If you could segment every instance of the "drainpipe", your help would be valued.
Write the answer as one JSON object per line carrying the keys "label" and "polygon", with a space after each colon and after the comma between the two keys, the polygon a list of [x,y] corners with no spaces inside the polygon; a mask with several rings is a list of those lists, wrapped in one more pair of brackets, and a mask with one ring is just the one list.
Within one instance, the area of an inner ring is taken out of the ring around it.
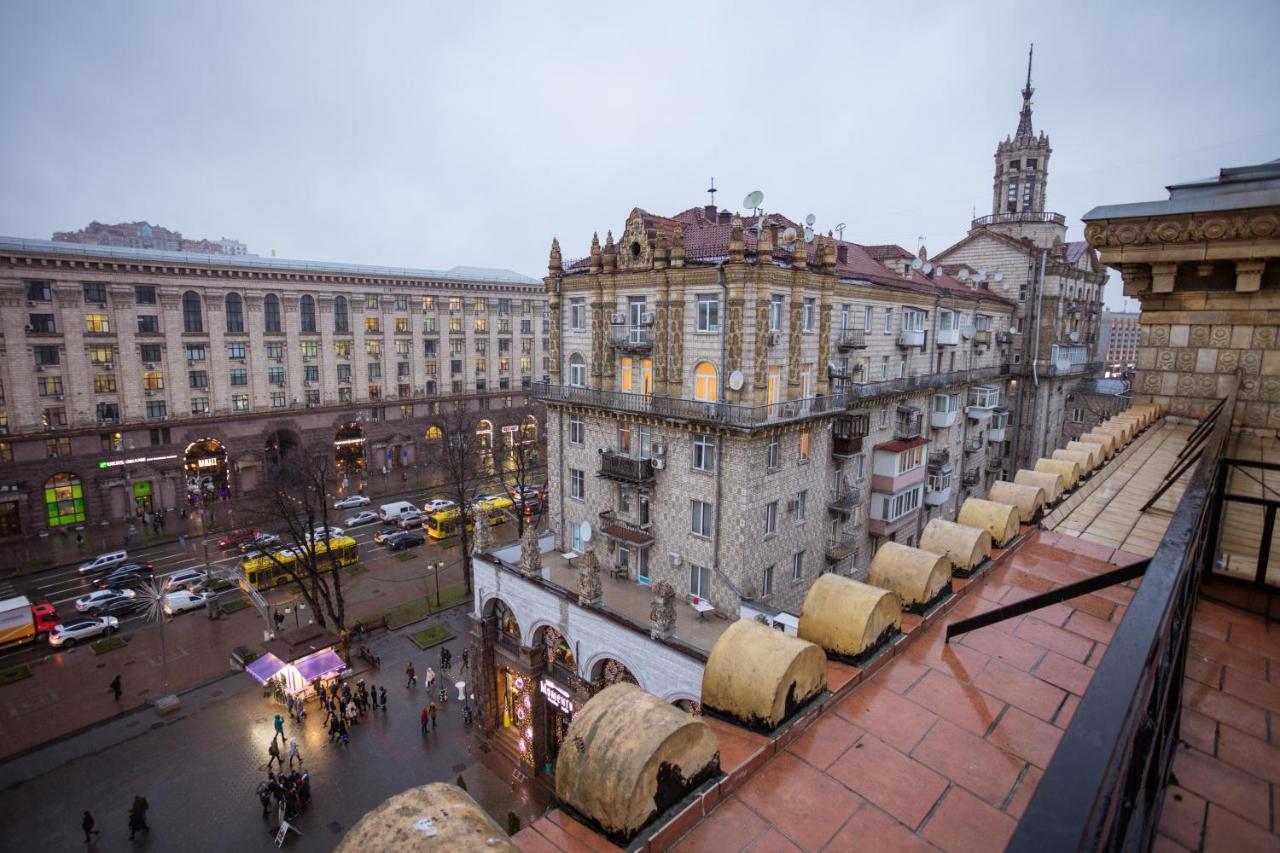
{"label": "drainpipe", "polygon": [[1032,370],[1033,386],[1036,392],[1034,401],[1035,409],[1033,413],[1033,419],[1038,414],[1040,401],[1038,395],[1039,384],[1037,367],[1040,338],[1042,304],[1043,298],[1044,272],[1047,259],[1047,250],[1042,250],[1041,258],[1039,263],[1035,320],[1035,331],[1032,358]]}
{"label": "drainpipe", "polygon": [[[565,439],[564,435],[565,425],[563,411],[558,418],[558,440],[561,464],[559,466],[559,540],[562,550],[566,548],[565,533],[565,504],[564,457]],[[563,385],[564,377],[564,353],[563,298],[558,303],[556,322],[558,332],[559,350],[557,355],[558,375]],[[558,296],[562,291],[562,275],[556,277],[555,290]]]}
{"label": "drainpipe", "polygon": [[[721,571],[719,562],[722,511],[722,475],[724,463],[724,438],[722,430],[717,437],[717,455],[715,479],[715,524],[713,534],[713,561],[714,571],[736,592],[735,587]],[[716,264],[716,277],[723,296],[724,311],[720,328],[720,380],[717,387],[719,405],[725,404],[725,387],[727,376],[724,377],[727,339],[728,301],[728,289],[723,276],[723,266],[726,261],[722,260]]]}

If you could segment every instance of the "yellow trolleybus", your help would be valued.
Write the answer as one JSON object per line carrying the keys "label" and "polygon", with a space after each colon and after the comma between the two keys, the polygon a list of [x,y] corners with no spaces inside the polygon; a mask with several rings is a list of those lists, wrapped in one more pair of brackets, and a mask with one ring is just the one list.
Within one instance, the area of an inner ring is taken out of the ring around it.
{"label": "yellow trolleybus", "polygon": [[[264,555],[243,560],[241,566],[247,581],[261,591],[292,581],[295,577],[290,569],[299,556],[289,549],[270,556]],[[327,542],[322,540],[315,543],[316,554],[322,568],[328,568],[328,561],[324,556],[333,550],[335,560],[338,566],[347,566],[355,564],[359,559],[357,542],[350,536],[331,537]]]}
{"label": "yellow trolleybus", "polygon": [[[432,539],[439,540],[457,535],[461,514],[458,508],[448,510],[432,514],[423,524],[424,529]],[[483,517],[490,526],[495,526],[510,520],[510,514],[515,504],[508,497],[496,497],[490,500],[480,501],[473,505],[475,517]]]}

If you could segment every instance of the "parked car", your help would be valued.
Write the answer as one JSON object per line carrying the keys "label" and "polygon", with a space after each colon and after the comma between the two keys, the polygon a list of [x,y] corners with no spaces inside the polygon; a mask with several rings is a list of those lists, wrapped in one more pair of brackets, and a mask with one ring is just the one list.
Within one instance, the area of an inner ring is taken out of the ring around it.
{"label": "parked car", "polygon": [[378,514],[372,511],[366,510],[345,519],[344,524],[347,528],[360,526],[378,521],[380,521]]}
{"label": "parked car", "polygon": [[235,548],[239,548],[243,549],[244,544],[250,542],[262,533],[256,529],[242,529],[227,534],[218,541],[218,547],[224,550]]}
{"label": "parked car", "polygon": [[254,538],[238,545],[242,553],[251,550],[267,550],[274,546],[279,545],[281,541],[279,536],[269,533],[258,533]]}
{"label": "parked car", "polygon": [[386,544],[392,552],[396,552],[404,550],[409,548],[422,546],[425,542],[425,537],[419,533],[407,532],[389,538]]}
{"label": "parked car", "polygon": [[165,595],[163,607],[166,614],[171,615],[204,607],[208,601],[212,599],[216,600],[218,593],[211,590],[196,591],[188,589],[183,589]]}
{"label": "parked car", "polygon": [[125,564],[112,570],[106,575],[96,580],[93,584],[99,589],[115,589],[138,586],[150,580],[153,576],[154,568],[153,564]]}
{"label": "parked car", "polygon": [[383,528],[376,531],[373,537],[374,544],[388,544],[389,540],[393,539],[399,536],[404,535],[404,531]]}
{"label": "parked car", "polygon": [[400,529],[405,530],[421,526],[428,518],[427,514],[419,512],[406,513],[400,516],[396,523]]}
{"label": "parked car", "polygon": [[98,608],[109,602],[123,598],[132,599],[138,594],[133,589],[104,589],[96,590],[75,600],[75,608],[78,612],[94,614]]}
{"label": "parked car", "polygon": [[423,511],[429,514],[445,511],[456,507],[457,503],[449,499],[439,498],[428,500],[422,507]]}
{"label": "parked car", "polygon": [[517,486],[511,488],[512,502],[522,511],[526,513],[537,513],[542,507],[542,497],[541,490],[533,486]]}
{"label": "parked car", "polygon": [[369,505],[371,501],[369,497],[362,495],[352,495],[336,501],[333,508],[338,509],[343,509],[360,507]]}
{"label": "parked car", "polygon": [[327,528],[323,526],[319,526],[312,531],[313,540],[318,542],[323,541],[326,537],[326,530],[328,538],[335,538],[343,536],[345,532],[343,528],[331,526]]}
{"label": "parked car", "polygon": [[49,632],[49,644],[54,647],[72,647],[78,642],[111,633],[118,629],[118,620],[110,615],[101,618],[78,619],[74,621],[57,625]]}
{"label": "parked car", "polygon": [[147,601],[139,598],[118,597],[95,606],[89,611],[90,615],[97,616],[123,617],[132,615],[137,613],[147,606]]}
{"label": "parked car", "polygon": [[127,550],[120,550],[100,554],[92,560],[79,566],[79,573],[84,574],[94,573],[117,567],[125,563],[128,558]]}
{"label": "parked car", "polygon": [[204,583],[206,575],[203,571],[192,569],[185,569],[173,573],[166,577],[163,587],[165,592],[184,589]]}

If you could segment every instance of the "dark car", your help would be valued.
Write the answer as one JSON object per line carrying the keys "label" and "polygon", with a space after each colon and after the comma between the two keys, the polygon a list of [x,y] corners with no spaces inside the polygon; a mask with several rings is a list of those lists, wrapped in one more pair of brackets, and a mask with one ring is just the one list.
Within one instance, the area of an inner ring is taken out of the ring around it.
{"label": "dark car", "polygon": [[126,564],[113,570],[103,577],[95,580],[95,586],[100,589],[115,589],[137,587],[151,580],[153,576],[154,566],[150,564]]}
{"label": "dark car", "polygon": [[93,608],[89,611],[92,616],[110,616],[121,618],[139,613],[147,604],[146,600],[119,598],[110,600]]}
{"label": "dark car", "polygon": [[425,537],[416,533],[408,532],[387,540],[386,543],[391,551],[399,551],[414,547],[422,546],[425,542]]}
{"label": "dark car", "polygon": [[224,550],[235,548],[239,548],[245,544],[251,542],[257,537],[261,535],[261,531],[254,529],[242,529],[227,534],[218,541],[218,547]]}

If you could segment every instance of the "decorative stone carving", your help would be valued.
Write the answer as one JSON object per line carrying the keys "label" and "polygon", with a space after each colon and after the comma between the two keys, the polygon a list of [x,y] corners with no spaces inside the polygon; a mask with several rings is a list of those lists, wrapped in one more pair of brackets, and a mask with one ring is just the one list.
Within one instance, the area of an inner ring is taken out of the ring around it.
{"label": "decorative stone carving", "polygon": [[1254,328],[1253,334],[1252,347],[1257,350],[1272,349],[1277,346],[1277,327],[1273,326],[1258,326]]}
{"label": "decorative stone carving", "polygon": [[1261,365],[1261,353],[1256,350],[1240,350],[1239,366],[1243,373],[1251,375],[1256,375],[1260,373]]}
{"label": "decorative stone carving", "polygon": [[524,574],[532,576],[540,576],[542,571],[541,553],[538,535],[534,525],[527,525],[521,538],[521,549],[520,568]]}
{"label": "decorative stone carving", "polygon": [[1210,346],[1210,326],[1206,325],[1198,324],[1190,327],[1189,345],[1195,347],[1206,347]]}
{"label": "decorative stone carving", "polygon": [[1222,373],[1233,373],[1239,368],[1239,357],[1240,351],[1227,349],[1223,349],[1219,353],[1218,357],[1217,372]]}
{"label": "decorative stone carving", "polygon": [[1087,224],[1084,234],[1091,247],[1096,248],[1136,245],[1199,242],[1232,239],[1246,240],[1280,235],[1280,216],[1268,211],[1255,214],[1218,215],[1165,217],[1153,222],[1136,220],[1106,220]]}
{"label": "decorative stone carving", "polygon": [[741,298],[729,299],[726,333],[726,357],[724,369],[725,376],[740,369],[742,361],[743,339],[743,302]]}
{"label": "decorative stone carving", "polygon": [[483,554],[489,552],[493,547],[493,541],[491,529],[484,518],[477,518],[473,528],[472,545],[472,553]]}
{"label": "decorative stone carving", "polygon": [[593,549],[588,548],[580,560],[578,572],[578,603],[584,606],[598,604],[603,598],[603,589],[599,561]]}
{"label": "decorative stone carving", "polygon": [[1231,326],[1222,326],[1218,325],[1211,327],[1210,336],[1210,345],[1214,347],[1225,348],[1230,346],[1231,330]]}
{"label": "decorative stone carving", "polygon": [[659,581],[652,586],[653,597],[650,614],[650,635],[652,639],[665,639],[671,636],[674,630],[676,616],[675,611],[675,592],[671,584],[665,581]]}
{"label": "decorative stone carving", "polygon": [[1169,325],[1153,325],[1148,328],[1150,328],[1150,345],[1160,347],[1168,346],[1169,342]]}
{"label": "decorative stone carving", "polygon": [[1175,363],[1177,371],[1188,372],[1195,371],[1196,351],[1191,349],[1180,349],[1176,351]]}

